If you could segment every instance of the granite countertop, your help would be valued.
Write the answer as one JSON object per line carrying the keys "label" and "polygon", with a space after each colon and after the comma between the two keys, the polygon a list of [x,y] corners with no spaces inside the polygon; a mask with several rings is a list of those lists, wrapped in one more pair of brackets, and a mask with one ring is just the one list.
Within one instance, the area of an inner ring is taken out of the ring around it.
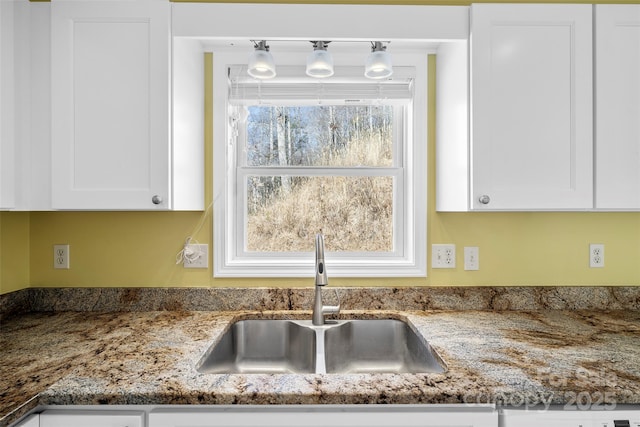
{"label": "granite countertop", "polygon": [[448,370],[441,374],[243,374],[223,375],[199,374],[194,367],[205,351],[234,320],[249,318],[310,318],[310,311],[278,311],[176,311],[27,313],[3,321],[0,336],[0,426],[6,426],[38,405],[95,404],[350,404],[373,403],[483,403],[517,406],[525,404],[576,404],[577,397],[594,405],[640,403],[640,313],[636,310],[600,311],[593,310],[487,311],[462,310],[456,311],[346,311],[342,318],[397,318],[407,320],[425,337],[446,362]]}

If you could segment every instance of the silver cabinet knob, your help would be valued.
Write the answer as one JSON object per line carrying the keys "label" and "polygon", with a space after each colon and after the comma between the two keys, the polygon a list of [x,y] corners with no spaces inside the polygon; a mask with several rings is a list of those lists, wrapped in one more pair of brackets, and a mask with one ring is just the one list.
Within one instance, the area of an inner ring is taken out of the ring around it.
{"label": "silver cabinet knob", "polygon": [[159,195],[154,195],[152,198],[152,203],[157,205],[162,203],[163,201],[162,197],[158,196]]}
{"label": "silver cabinet knob", "polygon": [[481,204],[485,204],[485,205],[490,203],[490,197],[487,195],[482,195],[481,197],[480,195],[479,201]]}

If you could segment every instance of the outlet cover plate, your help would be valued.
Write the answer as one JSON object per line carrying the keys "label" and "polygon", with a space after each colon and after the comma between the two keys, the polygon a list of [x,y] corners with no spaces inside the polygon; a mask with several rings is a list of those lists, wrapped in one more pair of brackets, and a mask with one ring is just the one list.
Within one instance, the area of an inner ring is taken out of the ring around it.
{"label": "outlet cover plate", "polygon": [[464,247],[464,270],[471,271],[475,271],[479,270],[479,249],[476,245],[475,247]]}
{"label": "outlet cover plate", "polygon": [[455,244],[432,244],[432,268],[441,268],[452,269],[456,268],[456,249]]}
{"label": "outlet cover plate", "polygon": [[69,258],[69,244],[58,244],[54,246],[54,269],[70,269]]}
{"label": "outlet cover plate", "polygon": [[604,244],[590,244],[590,251],[589,260],[591,268],[604,268]]}
{"label": "outlet cover plate", "polygon": [[185,253],[183,257],[183,264],[184,268],[208,268],[208,244],[189,244],[185,246]]}

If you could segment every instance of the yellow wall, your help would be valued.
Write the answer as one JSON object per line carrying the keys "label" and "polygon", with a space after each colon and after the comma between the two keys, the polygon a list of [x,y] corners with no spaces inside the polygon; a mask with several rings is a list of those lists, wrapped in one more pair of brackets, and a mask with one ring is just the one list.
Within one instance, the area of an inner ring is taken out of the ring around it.
{"label": "yellow wall", "polygon": [[0,212],[0,294],[6,293],[25,288],[29,286],[29,213],[25,212]]}
{"label": "yellow wall", "polygon": [[[428,243],[453,243],[457,245],[458,268],[452,270],[428,269],[428,278],[394,279],[332,279],[332,284],[346,286],[545,285],[640,285],[640,213],[435,213],[435,70],[435,56],[430,56],[429,97],[428,173]],[[186,237],[199,230],[193,237],[201,243],[212,244],[211,212],[0,212],[0,294],[28,287],[169,286],[312,286],[312,271],[307,279],[212,279],[211,258],[209,270],[185,269],[175,263],[175,257]],[[211,203],[212,161],[211,112],[208,108],[206,136],[206,204]],[[70,270],[54,270],[52,260],[53,244],[70,243]],[[462,269],[462,251],[464,246],[480,246],[480,271],[468,272]],[[591,269],[588,265],[588,243],[605,243],[605,269]],[[211,59],[208,55],[207,64],[210,76]]]}

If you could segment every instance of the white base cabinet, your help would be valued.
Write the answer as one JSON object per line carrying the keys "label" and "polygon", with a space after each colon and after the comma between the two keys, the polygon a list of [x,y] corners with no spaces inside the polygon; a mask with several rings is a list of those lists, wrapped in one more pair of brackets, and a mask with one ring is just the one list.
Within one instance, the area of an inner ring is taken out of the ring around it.
{"label": "white base cabinet", "polygon": [[125,409],[121,406],[117,409],[103,406],[99,409],[89,406],[85,408],[74,406],[72,410],[70,407],[59,407],[62,409],[46,409],[41,412],[32,413],[10,427],[146,427],[146,416],[148,409],[141,410],[136,407],[131,407],[137,409]]}
{"label": "white base cabinet", "polygon": [[11,427],[215,427],[219,426],[230,427],[300,427],[325,427],[329,426],[346,427],[562,427],[640,427],[640,405],[621,405],[614,407],[587,408],[552,406],[547,409],[505,408],[498,409],[490,404],[469,405],[461,404],[373,405],[165,405],[135,405],[48,407],[26,417]]}
{"label": "white base cabinet", "polygon": [[50,407],[31,415],[11,427],[210,427],[218,426],[231,427],[301,427],[325,427],[329,426],[360,427],[498,427],[498,412],[493,405],[440,404],[404,405],[377,405],[181,405],[177,406],[133,405]]}
{"label": "white base cabinet", "polygon": [[[141,411],[87,410],[80,409],[76,410],[68,409],[62,409],[58,410],[46,410],[39,414],[39,427],[141,427],[145,427],[145,413]],[[23,427],[38,427],[37,426],[25,426]]]}
{"label": "white base cabinet", "polygon": [[13,425],[15,426],[12,427],[39,427],[40,425],[40,414],[31,414],[19,422]]}
{"label": "white base cabinet", "polygon": [[296,427],[300,426],[311,427],[342,426],[365,427],[396,427],[400,426],[443,427],[495,427],[499,424],[497,411],[492,407],[477,407],[466,405],[331,405],[279,406],[239,406],[235,405],[203,409],[191,408],[183,410],[173,409],[160,409],[152,411],[149,416],[149,427],[198,427],[229,426],[256,427],[261,426]]}

